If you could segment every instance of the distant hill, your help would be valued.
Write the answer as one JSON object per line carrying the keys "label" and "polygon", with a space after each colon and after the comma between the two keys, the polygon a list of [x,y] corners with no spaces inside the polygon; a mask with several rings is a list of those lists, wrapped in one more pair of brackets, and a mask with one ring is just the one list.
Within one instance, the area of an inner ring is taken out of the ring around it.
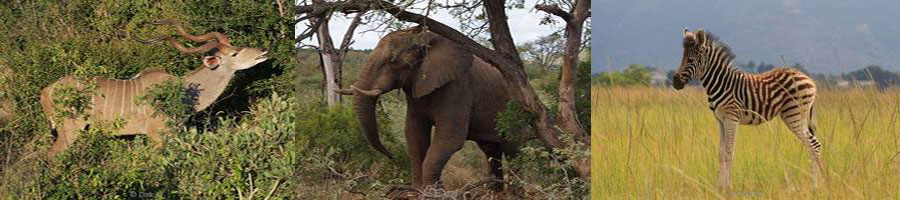
{"label": "distant hill", "polygon": [[593,52],[599,53],[592,71],[606,71],[607,56],[614,70],[620,70],[629,64],[643,64],[668,69],[677,67],[682,52],[680,44],[683,28],[703,28],[712,32],[732,48],[737,55],[737,62],[758,61],[769,63],[782,63],[780,55],[784,55],[789,63],[800,62],[813,72],[835,74],[859,69],[869,65],[879,65],[890,71],[900,71],[900,1],[876,0],[862,2],[830,0],[815,1],[779,0],[738,1],[638,0],[624,1],[612,0],[602,0],[593,6],[592,16],[594,37]]}

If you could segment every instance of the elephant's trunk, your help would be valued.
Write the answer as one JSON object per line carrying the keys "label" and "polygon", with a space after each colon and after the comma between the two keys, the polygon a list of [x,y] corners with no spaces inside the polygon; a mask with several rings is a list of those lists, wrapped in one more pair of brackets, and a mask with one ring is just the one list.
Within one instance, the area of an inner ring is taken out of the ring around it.
{"label": "elephant's trunk", "polygon": [[388,157],[392,159],[392,156],[380,141],[378,133],[377,123],[375,113],[375,105],[377,101],[378,97],[376,96],[367,96],[358,94],[354,96],[355,110],[357,117],[360,122],[365,136],[368,143],[372,145],[375,149]]}

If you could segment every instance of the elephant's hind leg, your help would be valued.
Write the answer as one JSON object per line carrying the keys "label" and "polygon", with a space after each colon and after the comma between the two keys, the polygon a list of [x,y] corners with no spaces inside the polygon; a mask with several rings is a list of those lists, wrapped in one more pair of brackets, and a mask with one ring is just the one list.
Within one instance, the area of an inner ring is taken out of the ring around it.
{"label": "elephant's hind leg", "polygon": [[[501,143],[497,142],[489,142],[479,141],[478,144],[480,149],[485,153],[490,169],[490,173],[492,177],[498,180],[502,181],[503,179],[502,159],[503,153]],[[492,189],[498,192],[503,190],[503,182],[497,182],[492,185]]]}

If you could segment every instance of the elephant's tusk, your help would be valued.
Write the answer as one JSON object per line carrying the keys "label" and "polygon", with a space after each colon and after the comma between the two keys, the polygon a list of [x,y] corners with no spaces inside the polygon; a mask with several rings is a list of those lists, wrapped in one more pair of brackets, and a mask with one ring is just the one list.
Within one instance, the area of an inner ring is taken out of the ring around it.
{"label": "elephant's tusk", "polygon": [[352,85],[351,84],[351,89],[352,89],[358,94],[371,97],[376,97],[382,94],[383,93],[381,89],[366,90],[360,89]]}
{"label": "elephant's tusk", "polygon": [[354,90],[350,89],[333,88],[331,89],[339,94],[344,95],[352,95],[354,94]]}

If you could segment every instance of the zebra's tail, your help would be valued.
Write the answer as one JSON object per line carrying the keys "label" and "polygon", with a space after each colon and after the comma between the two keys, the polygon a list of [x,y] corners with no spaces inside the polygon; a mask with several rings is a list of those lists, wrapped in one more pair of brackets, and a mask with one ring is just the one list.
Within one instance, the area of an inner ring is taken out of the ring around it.
{"label": "zebra's tail", "polygon": [[808,130],[812,136],[816,136],[817,127],[815,121],[815,104],[814,102],[810,104],[809,112],[808,125]]}

